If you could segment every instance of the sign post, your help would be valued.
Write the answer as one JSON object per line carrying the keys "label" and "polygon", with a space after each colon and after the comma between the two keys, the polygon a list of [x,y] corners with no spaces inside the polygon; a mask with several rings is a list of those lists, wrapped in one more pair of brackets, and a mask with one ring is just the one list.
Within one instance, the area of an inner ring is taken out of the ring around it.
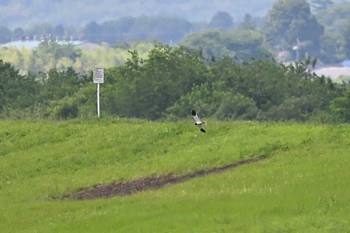
{"label": "sign post", "polygon": [[93,83],[96,83],[97,85],[97,116],[100,117],[100,83],[104,83],[104,69],[102,68],[94,68],[93,71]]}

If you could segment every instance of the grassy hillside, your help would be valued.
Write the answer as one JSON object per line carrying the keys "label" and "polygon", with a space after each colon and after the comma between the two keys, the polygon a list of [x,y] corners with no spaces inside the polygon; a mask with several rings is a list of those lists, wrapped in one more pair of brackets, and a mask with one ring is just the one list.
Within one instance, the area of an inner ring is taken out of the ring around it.
{"label": "grassy hillside", "polygon": [[[350,210],[350,168],[350,125],[273,124],[244,122],[209,122],[206,134],[200,133],[191,120],[176,123],[170,122],[165,123],[117,119],[103,119],[102,120],[55,122],[0,121],[0,233],[15,232],[85,232],[291,232],[347,232],[350,228],[349,214]],[[265,155],[265,160],[245,165],[217,174],[212,174],[160,189],[142,192],[129,196],[90,200],[62,200],[53,198],[98,184],[126,181],[144,177],[173,173],[179,175],[203,169],[229,164],[236,161]]]}

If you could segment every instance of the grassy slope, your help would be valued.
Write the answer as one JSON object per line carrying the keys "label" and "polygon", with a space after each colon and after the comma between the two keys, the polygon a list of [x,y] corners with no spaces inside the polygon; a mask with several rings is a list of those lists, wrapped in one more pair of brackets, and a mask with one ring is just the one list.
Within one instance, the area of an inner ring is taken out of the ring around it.
{"label": "grassy slope", "polygon": [[[132,120],[95,120],[97,121],[48,122],[0,121],[0,233],[13,232],[219,232],[346,232],[350,227],[349,179],[350,175],[350,125],[261,124],[244,122],[235,123],[212,122],[207,126],[208,134],[202,134],[193,126],[191,121],[175,123],[160,123]],[[223,165],[246,158],[263,155],[271,156],[267,160],[243,166],[223,173],[195,179],[159,190],[148,191],[127,197],[117,197],[103,200],[71,201],[50,200],[50,197],[77,190],[94,184],[120,181],[172,172],[183,173],[208,167]]]}

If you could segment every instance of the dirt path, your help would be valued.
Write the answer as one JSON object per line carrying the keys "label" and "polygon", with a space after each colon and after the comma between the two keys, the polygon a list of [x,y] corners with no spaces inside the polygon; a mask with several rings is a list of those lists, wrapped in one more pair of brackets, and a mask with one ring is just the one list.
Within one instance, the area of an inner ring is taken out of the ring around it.
{"label": "dirt path", "polygon": [[120,183],[97,185],[80,191],[75,193],[65,195],[60,198],[62,199],[77,199],[81,200],[88,199],[107,198],[115,196],[124,196],[133,194],[139,192],[152,189],[159,189],[165,186],[182,182],[198,177],[205,176],[214,173],[218,173],[240,166],[250,163],[257,162],[266,158],[264,157],[260,157],[256,158],[252,158],[236,162],[228,165],[206,169],[201,170],[186,174],[181,176],[177,176],[174,174],[169,174],[161,176],[155,177],[148,177]]}

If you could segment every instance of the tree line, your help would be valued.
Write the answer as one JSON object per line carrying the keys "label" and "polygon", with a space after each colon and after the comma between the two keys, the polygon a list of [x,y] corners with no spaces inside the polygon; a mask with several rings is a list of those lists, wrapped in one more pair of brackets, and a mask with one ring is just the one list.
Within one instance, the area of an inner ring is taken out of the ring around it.
{"label": "tree line", "polygon": [[[323,76],[318,76],[309,70],[317,63],[316,59],[308,59],[288,64],[279,63],[269,56],[262,59],[249,59],[245,60],[234,58],[228,56],[220,58],[207,58],[199,51],[195,51],[183,46],[173,47],[162,44],[156,44],[146,57],[141,57],[136,50],[130,50],[130,56],[124,64],[105,69],[105,83],[101,85],[101,108],[103,116],[142,118],[151,120],[182,119],[189,116],[190,110],[195,107],[203,117],[224,120],[299,121],[340,122],[350,122],[350,92],[349,83],[337,84]],[[22,75],[9,63],[0,60],[0,118],[70,119],[79,118],[90,118],[96,116],[96,87],[92,82],[92,72],[85,74],[78,73],[72,68],[62,70],[52,69],[46,73]]]}
{"label": "tree line", "polygon": [[[204,49],[208,54],[221,55],[231,54],[234,49],[244,49],[246,44],[257,45],[264,49],[267,49],[279,59],[289,61],[309,56],[318,57],[320,61],[326,64],[338,63],[350,57],[350,13],[350,3],[343,3],[335,4],[329,0],[297,0],[291,1],[279,0],[274,3],[272,7],[264,17],[255,17],[248,14],[240,21],[235,20],[228,12],[220,11],[213,16],[208,23],[194,23],[182,18],[158,16],[142,16],[138,17],[126,16],[118,19],[101,22],[91,21],[82,28],[74,29],[65,28],[61,25],[51,26],[47,24],[37,25],[26,30],[19,27],[12,31],[4,26],[0,27],[0,43],[4,43],[17,38],[27,39],[28,35],[43,34],[50,35],[49,40],[61,39],[69,40],[70,36],[83,40],[100,44],[105,43],[112,47],[116,47],[126,42],[135,41],[155,41],[166,44],[180,44],[190,47]],[[241,34],[233,40],[229,37]],[[258,47],[256,57],[262,50]],[[244,39],[250,42],[244,44]],[[244,33],[240,31],[250,31]]]}

